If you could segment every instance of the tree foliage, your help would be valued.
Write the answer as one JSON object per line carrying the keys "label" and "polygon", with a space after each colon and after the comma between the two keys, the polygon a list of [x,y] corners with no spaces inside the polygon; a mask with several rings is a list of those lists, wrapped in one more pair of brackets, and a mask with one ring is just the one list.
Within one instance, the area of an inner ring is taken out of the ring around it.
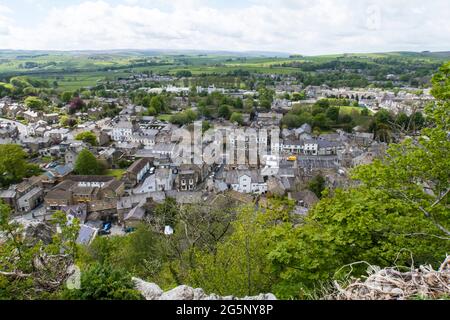
{"label": "tree foliage", "polygon": [[25,177],[27,177],[40,172],[35,165],[28,164],[26,160],[27,155],[19,145],[11,144],[0,144],[0,184],[3,186],[8,186],[12,183],[16,183],[21,181]]}
{"label": "tree foliage", "polygon": [[83,300],[141,300],[143,298],[138,291],[134,289],[133,283],[129,274],[126,270],[115,269],[107,264],[94,263],[82,271],[81,276],[81,289],[65,290],[62,296],[64,299]]}
{"label": "tree foliage", "polygon": [[233,112],[230,117],[230,121],[233,123],[235,122],[239,124],[240,125],[242,125],[244,120],[243,121],[243,117],[241,113],[237,112]]}
{"label": "tree foliage", "polygon": [[322,196],[322,192],[325,190],[326,182],[322,175],[316,175],[308,184],[308,189],[316,194],[317,197],[321,198]]}
{"label": "tree foliage", "polygon": [[43,110],[45,103],[44,101],[38,98],[33,96],[30,96],[25,99],[24,104],[29,108],[33,110]]}
{"label": "tree foliage", "polygon": [[[450,162],[448,156],[450,152],[450,143],[448,139],[448,128],[449,114],[448,101],[441,98],[447,96],[442,87],[448,86],[448,66],[443,68],[434,78],[434,92],[438,101],[427,109],[427,118],[430,123],[430,127],[423,129],[419,138],[408,138],[398,144],[391,144],[385,158],[368,165],[359,167],[354,171],[353,178],[359,182],[359,186],[344,190],[338,190],[323,199],[313,208],[302,226],[294,229],[284,241],[278,241],[278,248],[271,253],[272,263],[279,268],[281,280],[276,287],[281,296],[290,297],[300,297],[310,292],[315,286],[340,276],[334,273],[342,266],[358,261],[363,261],[384,267],[393,265],[428,264],[436,265],[443,259],[450,249],[449,235],[450,215],[448,203]],[[354,275],[364,274],[365,265],[353,266]],[[383,113],[380,117],[388,122],[389,115]]]}
{"label": "tree foliage", "polygon": [[78,155],[76,161],[75,160],[74,172],[79,175],[99,175],[103,173],[105,168],[102,165],[88,149],[83,149]]}
{"label": "tree foliage", "polygon": [[[60,212],[55,213],[51,222],[54,227],[51,240],[47,243],[40,239],[27,235],[26,230],[21,224],[10,220],[10,208],[4,204],[0,202],[0,239],[1,243],[0,250],[0,299],[38,299],[57,298],[70,274],[68,269],[75,261],[78,250],[75,242],[78,234],[79,225],[76,218],[69,224],[64,213]],[[60,232],[56,232],[55,226],[59,226]]]}
{"label": "tree foliage", "polygon": [[95,134],[93,132],[89,131],[84,131],[86,132],[82,132],[76,135],[75,139],[81,141],[88,143],[93,146],[97,146],[97,138]]}

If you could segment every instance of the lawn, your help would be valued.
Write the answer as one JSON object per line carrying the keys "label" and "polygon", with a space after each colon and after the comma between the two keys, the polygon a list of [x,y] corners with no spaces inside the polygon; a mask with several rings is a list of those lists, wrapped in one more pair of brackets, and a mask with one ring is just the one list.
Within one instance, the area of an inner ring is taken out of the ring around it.
{"label": "lawn", "polygon": [[359,113],[364,109],[363,107],[345,106],[340,106],[340,113],[341,115],[348,114],[350,115],[355,111]]}
{"label": "lawn", "polygon": [[112,176],[119,180],[120,180],[126,171],[125,169],[111,169],[107,170],[107,176]]}
{"label": "lawn", "polygon": [[157,118],[158,120],[163,121],[168,121],[166,122],[170,121],[170,119],[172,115],[170,114],[160,114],[162,115],[158,115]]}

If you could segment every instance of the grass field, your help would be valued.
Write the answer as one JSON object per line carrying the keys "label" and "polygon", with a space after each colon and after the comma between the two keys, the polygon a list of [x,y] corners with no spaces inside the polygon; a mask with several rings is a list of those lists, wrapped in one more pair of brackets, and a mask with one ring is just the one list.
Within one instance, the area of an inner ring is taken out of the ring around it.
{"label": "grass field", "polygon": [[168,114],[160,114],[162,115],[158,115],[157,118],[158,120],[163,121],[169,121],[172,115]]}
{"label": "grass field", "polygon": [[[364,109],[363,107],[345,106],[340,106],[340,114],[342,115],[347,114],[351,115],[354,112],[356,112],[360,114],[363,109]],[[369,109],[369,114],[373,114],[372,113]]]}
{"label": "grass field", "polygon": [[120,180],[126,171],[125,169],[111,169],[107,170],[107,176],[112,176],[119,180]]}
{"label": "grass field", "polygon": [[190,70],[193,75],[206,74],[222,74],[240,70],[252,73],[279,74],[290,74],[299,72],[301,68],[279,66],[284,63],[325,63],[338,60],[344,62],[357,61],[372,64],[376,63],[374,59],[385,58],[395,58],[403,62],[420,61],[426,63],[439,63],[446,60],[450,57],[449,53],[433,54],[424,54],[409,52],[362,54],[350,54],[315,56],[269,57],[256,54],[229,53],[181,54],[173,52],[127,51],[97,52],[55,52],[33,51],[0,51],[0,82],[8,82],[10,77],[21,75],[47,80],[51,86],[56,80],[60,91],[73,90],[84,87],[95,86],[99,80],[114,80],[120,77],[126,77],[133,73],[148,71],[156,73],[174,74],[181,70]]}

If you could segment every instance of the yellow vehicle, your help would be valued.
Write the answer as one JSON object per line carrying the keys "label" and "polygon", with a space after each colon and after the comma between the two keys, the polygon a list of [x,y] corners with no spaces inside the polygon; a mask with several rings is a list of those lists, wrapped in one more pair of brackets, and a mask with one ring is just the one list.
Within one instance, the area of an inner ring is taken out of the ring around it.
{"label": "yellow vehicle", "polygon": [[297,159],[297,157],[295,156],[289,156],[287,159],[287,161],[296,161]]}

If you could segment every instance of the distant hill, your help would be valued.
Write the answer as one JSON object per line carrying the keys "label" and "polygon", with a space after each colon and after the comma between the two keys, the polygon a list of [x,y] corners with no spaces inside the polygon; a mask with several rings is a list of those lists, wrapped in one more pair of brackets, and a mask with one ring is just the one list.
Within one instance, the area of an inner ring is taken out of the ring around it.
{"label": "distant hill", "polygon": [[37,50],[4,50],[0,49],[0,55],[17,56],[27,56],[50,55],[98,55],[134,55],[138,56],[142,55],[147,56],[172,55],[208,55],[231,56],[254,57],[289,57],[291,53],[282,52],[260,51],[237,51],[215,50],[181,50],[159,49],[125,49],[103,50],[77,50],[67,51]]}
{"label": "distant hill", "polygon": [[[266,51],[242,51],[220,50],[192,50],[148,49],[125,49],[103,50],[84,50],[62,51],[40,50],[4,50],[0,49],[0,57],[19,58],[31,58],[48,55],[78,56],[97,55],[128,56],[156,56],[179,55],[190,55],[225,56],[248,57],[269,57],[278,58],[303,57],[304,55],[297,53],[278,52]],[[435,52],[425,51],[419,52],[399,51],[397,52],[359,53],[328,54],[309,56],[310,57],[337,57],[354,56],[358,57],[385,56],[400,56],[414,58],[427,57],[425,58],[450,59],[450,51]]]}

